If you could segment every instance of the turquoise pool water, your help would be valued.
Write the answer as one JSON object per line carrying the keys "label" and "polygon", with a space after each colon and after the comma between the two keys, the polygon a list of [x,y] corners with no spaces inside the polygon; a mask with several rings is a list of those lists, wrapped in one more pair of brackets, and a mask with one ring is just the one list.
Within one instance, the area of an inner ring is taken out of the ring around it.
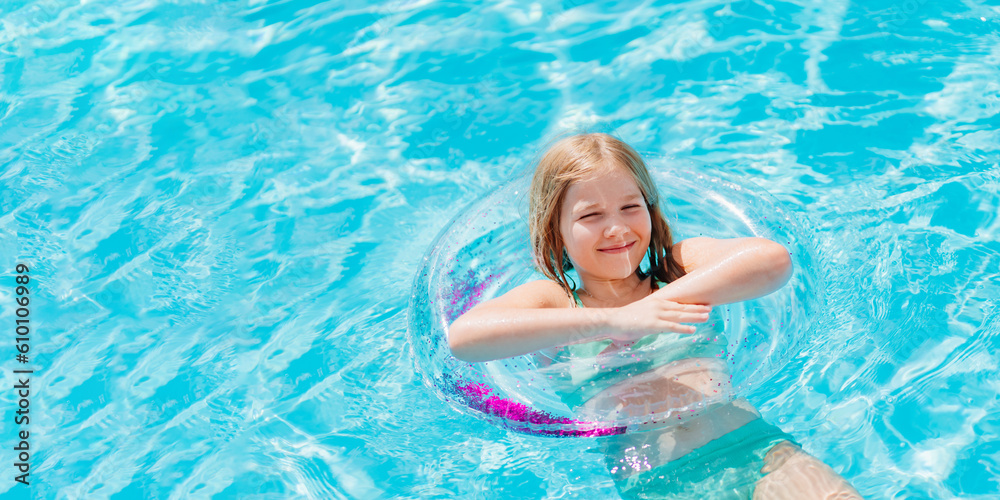
{"label": "turquoise pool water", "polygon": [[[614,498],[616,493],[595,438],[552,439],[511,433],[455,411],[429,391],[415,372],[405,334],[409,288],[422,254],[451,216],[524,169],[546,140],[571,126],[614,131],[639,149],[706,165],[764,188],[807,225],[821,253],[823,275],[829,307],[814,319],[820,327],[777,377],[749,397],[762,413],[872,498],[993,498],[1000,487],[1000,316],[1000,217],[1000,6],[990,1],[868,1],[512,2],[481,4],[468,2],[120,1],[43,0],[0,3],[0,267],[0,322],[14,325],[14,265],[32,265],[31,487],[13,483],[15,392],[1,391],[4,498]],[[2,335],[4,385],[15,385],[14,334]]]}

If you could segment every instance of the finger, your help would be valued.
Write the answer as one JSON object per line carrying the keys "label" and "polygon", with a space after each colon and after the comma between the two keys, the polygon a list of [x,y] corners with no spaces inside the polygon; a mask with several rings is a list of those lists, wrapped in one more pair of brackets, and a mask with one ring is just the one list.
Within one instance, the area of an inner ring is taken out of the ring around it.
{"label": "finger", "polygon": [[708,321],[710,314],[708,313],[683,312],[671,311],[661,311],[658,316],[660,320],[679,323],[703,323]]}
{"label": "finger", "polygon": [[698,304],[684,304],[670,301],[666,299],[667,307],[670,309],[680,311],[689,312],[706,313],[710,313],[712,309],[710,306]]}
{"label": "finger", "polygon": [[687,312],[706,313],[710,313],[712,309],[711,307],[706,305],[690,304],[684,304],[681,310]]}
{"label": "finger", "polygon": [[708,321],[709,317],[709,313],[694,313],[686,312],[678,315],[677,321],[683,323],[704,323]]}
{"label": "finger", "polygon": [[695,333],[696,327],[688,325],[683,325],[678,323],[672,322],[667,322],[667,328],[671,331],[678,333],[682,333],[691,334]]}

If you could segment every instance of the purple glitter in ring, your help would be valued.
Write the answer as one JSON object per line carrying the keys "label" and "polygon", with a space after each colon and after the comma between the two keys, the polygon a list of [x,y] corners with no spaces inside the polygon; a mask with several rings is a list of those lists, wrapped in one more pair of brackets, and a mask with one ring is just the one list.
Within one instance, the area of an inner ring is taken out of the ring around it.
{"label": "purple glitter in ring", "polygon": [[[460,380],[453,385],[454,394],[469,407],[500,419],[500,423],[513,430],[528,434],[558,437],[595,437],[624,434],[626,430],[625,426],[602,427],[595,423],[579,421],[564,417],[559,417],[533,409],[523,404],[493,395],[493,390],[487,384],[468,382]],[[554,424],[568,424],[578,427],[578,429],[562,430],[539,429],[532,426]]]}

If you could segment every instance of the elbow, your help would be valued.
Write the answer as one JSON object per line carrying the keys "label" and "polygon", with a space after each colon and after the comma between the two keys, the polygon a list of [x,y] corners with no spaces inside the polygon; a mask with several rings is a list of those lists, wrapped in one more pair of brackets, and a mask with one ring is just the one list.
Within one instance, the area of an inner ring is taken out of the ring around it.
{"label": "elbow", "polygon": [[782,245],[772,241],[767,241],[762,250],[762,254],[763,260],[766,264],[766,272],[768,280],[773,284],[775,289],[779,288],[787,283],[793,274],[793,264],[789,251]]}
{"label": "elbow", "polygon": [[447,336],[448,344],[452,354],[456,358],[462,361],[469,362],[478,362],[483,360],[478,358],[471,348],[468,336],[467,327],[461,317],[450,325]]}

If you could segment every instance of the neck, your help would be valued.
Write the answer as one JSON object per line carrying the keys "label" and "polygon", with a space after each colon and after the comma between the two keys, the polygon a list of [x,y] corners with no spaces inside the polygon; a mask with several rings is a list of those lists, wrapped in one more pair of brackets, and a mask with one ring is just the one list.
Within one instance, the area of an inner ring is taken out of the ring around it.
{"label": "neck", "polygon": [[648,296],[651,292],[652,281],[650,276],[641,280],[636,272],[627,278],[616,280],[609,280],[590,277],[581,277],[582,285],[578,290],[578,294],[582,297],[587,296],[598,305],[609,307],[616,307],[626,305]]}

